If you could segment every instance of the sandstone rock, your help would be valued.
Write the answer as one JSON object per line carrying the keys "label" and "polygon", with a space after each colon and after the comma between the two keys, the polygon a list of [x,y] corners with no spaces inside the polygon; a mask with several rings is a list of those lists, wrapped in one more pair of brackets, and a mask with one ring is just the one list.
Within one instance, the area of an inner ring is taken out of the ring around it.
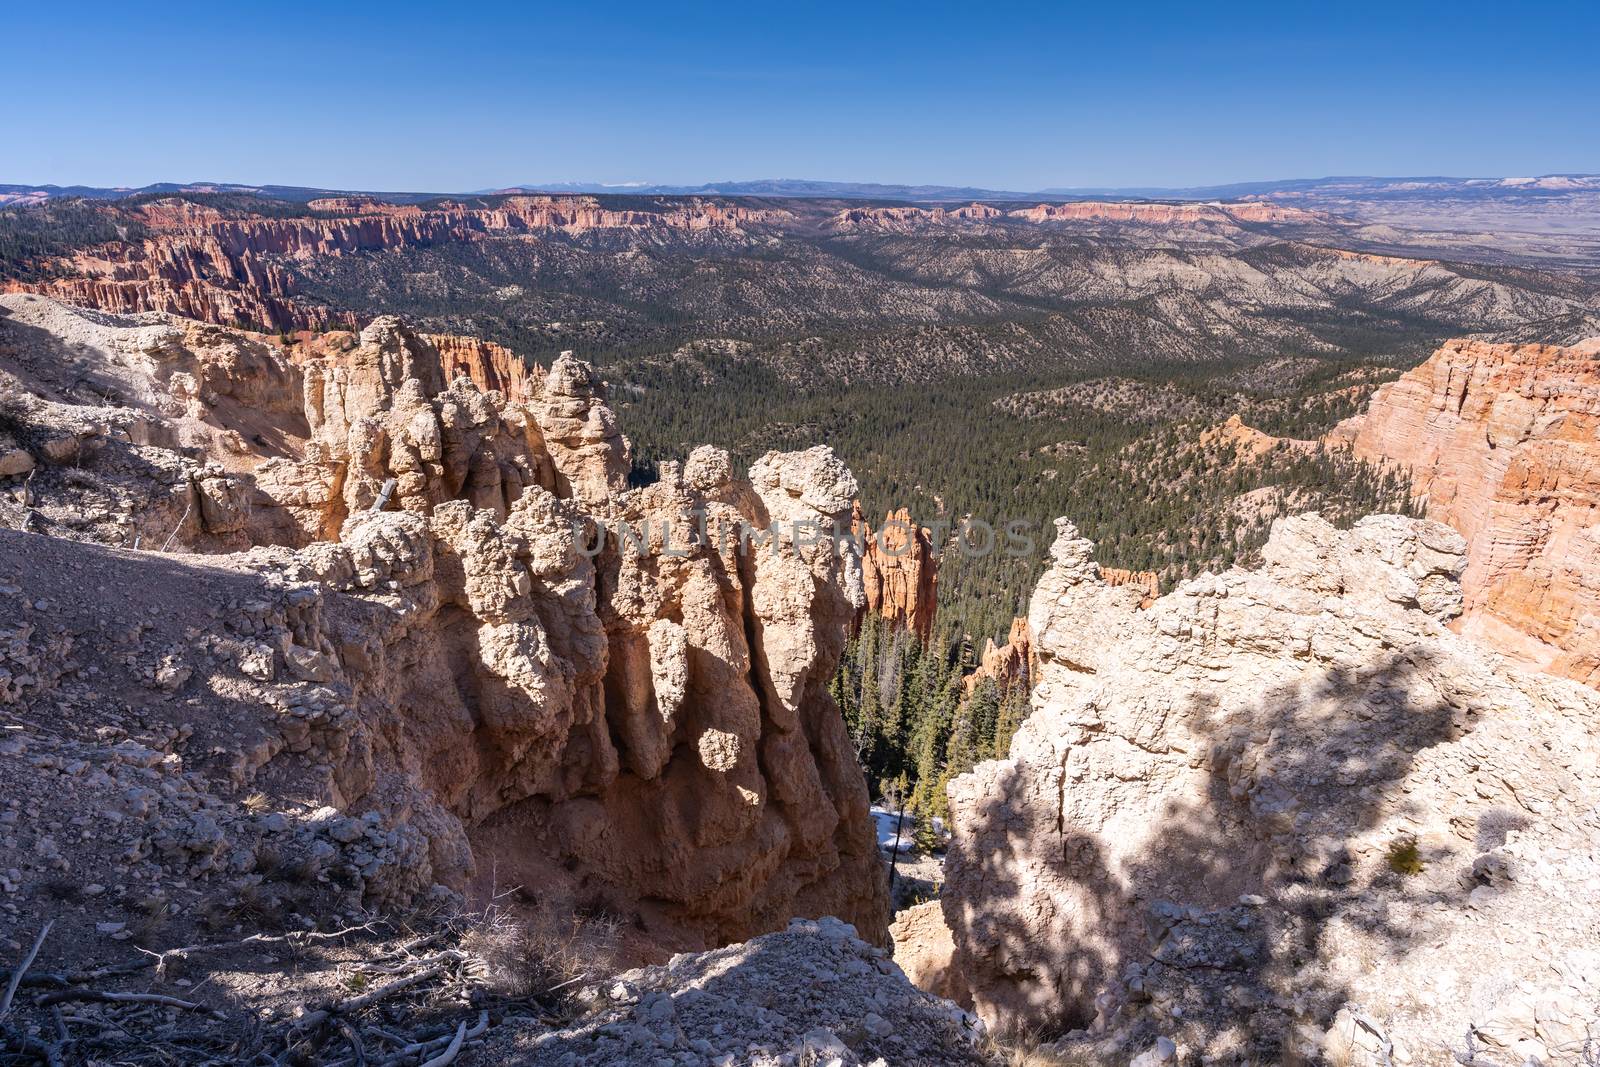
{"label": "sandstone rock", "polygon": [[1152,571],[1134,571],[1121,568],[1101,567],[1100,571],[1102,579],[1110,586],[1131,586],[1142,591],[1141,607],[1148,607],[1159,595],[1159,575]]}
{"label": "sandstone rock", "polygon": [[[127,518],[108,531],[84,530],[85,535],[114,544],[230,552],[259,544],[299,545],[337,538],[346,516],[374,505],[390,478],[396,483],[386,505],[425,513],[441,503],[460,498],[502,516],[528,486],[556,487],[555,457],[566,461],[570,451],[547,449],[534,408],[541,399],[543,375],[503,348],[468,338],[416,334],[392,316],[375,319],[360,334],[334,333],[306,338],[288,347],[242,331],[159,316],[156,322],[89,314],[35,296],[0,296],[17,323],[27,323],[95,352],[106,368],[105,379],[127,402],[126,408],[80,407],[60,369],[23,346],[30,334],[0,336],[0,375],[12,366],[42,403],[35,421],[51,431],[52,454],[85,467],[101,488],[130,500]],[[599,450],[600,484],[619,489],[628,464],[622,438],[585,440],[590,420],[605,425],[611,416],[596,400],[587,404],[572,447],[586,457]],[[81,480],[40,483],[37,504],[45,517],[67,519],[84,505],[63,498],[84,491]],[[196,454],[206,458],[199,474],[190,468]],[[93,464],[77,459],[87,448],[96,453]],[[93,423],[107,418],[110,433]]]}
{"label": "sandstone rock", "polygon": [[1256,459],[1276,449],[1283,449],[1306,453],[1314,452],[1318,446],[1317,442],[1270,435],[1247,425],[1239,414],[1233,414],[1222,424],[1203,432],[1200,437],[1201,447],[1230,446],[1238,456],[1244,459]]}
{"label": "sandstone rock", "polygon": [[1017,688],[1030,688],[1033,669],[1032,636],[1028,628],[1028,619],[1019,617],[1013,620],[1005,646],[996,646],[992,638],[987,639],[978,666],[962,681],[969,696],[984,679],[992,680],[1002,694]]}
{"label": "sandstone rock", "polygon": [[851,513],[852,534],[863,541],[862,563],[866,603],[857,625],[868,615],[877,615],[894,628],[906,630],[926,641],[931,637],[937,602],[937,560],[934,554],[929,530],[913,523],[909,512],[903,508],[888,514],[876,533],[864,520],[857,505]]}
{"label": "sandstone rock", "polygon": [[934,995],[971,1008],[972,1000],[955,958],[955,946],[939,900],[931,900],[898,912],[890,928],[895,962],[915,986]]}
{"label": "sandstone rock", "polygon": [[[519,884],[547,910],[615,915],[645,951],[704,947],[778,928],[792,915],[843,915],[869,940],[885,942],[889,906],[861,772],[828,686],[863,596],[859,557],[820,533],[844,521],[857,484],[829,449],[765,455],[739,480],[725,451],[700,448],[649,488],[627,491],[628,452],[593,369],[569,356],[518,379],[503,350],[432,342],[387,316],[360,332],[307,338],[289,347],[219,327],[81,313],[33,296],[0,297],[42,331],[59,331],[113,368],[131,408],[100,418],[149,420],[166,444],[131,445],[116,435],[79,480],[43,482],[50,515],[72,516],[88,490],[142,492],[161,502],[141,547],[210,550],[207,568],[151,553],[78,557],[119,588],[118,616],[145,619],[144,587],[190,587],[214,572],[241,575],[254,589],[224,606],[194,592],[161,608],[168,644],[79,675],[74,700],[106,705],[125,682],[209,709],[239,704],[238,733],[204,763],[268,805],[287,805],[287,788],[344,818],[288,850],[375,905],[420,901],[441,885],[489,895]],[[191,855],[182,832],[125,847],[168,852],[190,868],[249,871],[263,825],[253,817]],[[75,435],[86,425],[49,376],[49,362],[21,352],[14,365],[29,378],[30,414]],[[2,665],[0,698],[53,715],[48,674],[19,660]],[[17,576],[38,604],[73,571],[70,553],[53,570]],[[772,536],[742,537],[778,519]],[[126,546],[122,528],[103,539]]]}
{"label": "sandstone rock", "polygon": [[1380,515],[1343,532],[1310,515],[1276,523],[1259,571],[1200,576],[1140,611],[1138,591],[1101,581],[1090,546],[1064,521],[1029,612],[1038,666],[1031,713],[1006,759],[983,764],[950,785],[953,833],[941,903],[978,1013],[999,1029],[1080,1028],[1063,1046],[1143,1052],[1160,1036],[1174,1040],[1184,1056],[1275,1062],[1337,1054],[1381,1063],[1387,1043],[1412,1050],[1459,1047],[1470,1028],[1485,1027],[1507,1048],[1539,1039],[1548,1063],[1580,1062],[1549,1051],[1533,1016],[1503,1014],[1532,997],[1571,997],[1594,1017],[1600,993],[1580,971],[1599,908],[1600,696],[1568,681],[1523,673],[1446,627],[1461,607],[1452,590],[1466,564],[1465,540],[1441,524]]}
{"label": "sandstone rock", "polygon": [[552,367],[536,409],[539,425],[555,466],[559,493],[594,504],[625,488],[629,466],[628,445],[604,400],[604,387],[592,366],[574,358],[571,352],[564,352]]}
{"label": "sandstone rock", "polygon": [[34,468],[35,462],[31,454],[22,449],[10,449],[0,453],[0,477],[8,477],[26,474]]}
{"label": "sandstone rock", "polygon": [[1460,629],[1540,669],[1600,686],[1600,338],[1572,347],[1449,341],[1421,366],[1377,391],[1366,413],[1344,423],[1330,436],[1363,457],[1405,467],[1429,517],[1453,526],[1468,538],[1468,565],[1462,577],[1466,613]]}

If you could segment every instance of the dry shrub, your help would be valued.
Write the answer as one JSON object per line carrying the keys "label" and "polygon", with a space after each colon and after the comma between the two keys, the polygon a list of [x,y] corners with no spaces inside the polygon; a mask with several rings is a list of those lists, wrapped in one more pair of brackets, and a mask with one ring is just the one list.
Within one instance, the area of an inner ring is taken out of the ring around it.
{"label": "dry shrub", "polygon": [[584,983],[596,981],[617,971],[620,922],[612,917],[580,916],[515,916],[503,908],[493,907],[475,920],[462,936],[462,947],[483,962],[487,987],[503,996],[554,1005],[572,996]]}
{"label": "dry shrub", "polygon": [[1064,1048],[1051,1045],[1035,1034],[1026,1033],[1003,1039],[990,1036],[985,1040],[981,1051],[985,1059],[996,1067],[1102,1067],[1103,1061],[1088,1045],[1068,1045]]}

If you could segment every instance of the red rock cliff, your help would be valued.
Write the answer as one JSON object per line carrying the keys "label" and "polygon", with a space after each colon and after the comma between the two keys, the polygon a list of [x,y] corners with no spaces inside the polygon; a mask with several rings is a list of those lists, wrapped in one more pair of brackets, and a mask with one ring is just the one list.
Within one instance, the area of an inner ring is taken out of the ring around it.
{"label": "red rock cliff", "polygon": [[866,604],[856,623],[858,628],[867,614],[878,614],[893,626],[905,628],[925,641],[931,636],[936,606],[937,567],[928,530],[912,523],[909,512],[904,508],[888,514],[881,529],[876,533],[865,523],[858,503],[853,510],[852,523],[855,534],[866,538],[862,557]]}
{"label": "red rock cliff", "polygon": [[1428,516],[1456,527],[1469,539],[1469,564],[1462,579],[1467,609],[1461,628],[1537,667],[1600,686],[1600,338],[1571,347],[1492,344],[1462,340],[1448,342],[1424,364],[1376,392],[1367,412],[1343,423],[1331,437],[1364,458],[1394,462],[1411,470],[1414,491],[1426,501]]}
{"label": "red rock cliff", "polygon": [[291,264],[296,260],[505,236],[557,233],[573,235],[599,229],[739,232],[743,226],[789,219],[787,212],[698,199],[656,210],[603,208],[595,197],[515,196],[478,207],[445,201],[425,208],[350,197],[316,200],[307,205],[314,214],[288,218],[222,211],[179,198],[153,201],[135,211],[148,236],[141,240],[112,243],[80,251],[53,264],[68,275],[33,283],[6,282],[7,291],[38,291],[65,301],[115,312],[162,311],[227,325],[245,324],[288,330],[357,326],[353,314],[299,303]]}
{"label": "red rock cliff", "polygon": [[1136,571],[1112,567],[1101,567],[1100,575],[1109,587],[1117,587],[1126,585],[1140,589],[1144,594],[1139,607],[1147,607],[1160,596],[1159,575],[1153,571]]}
{"label": "red rock cliff", "polygon": [[1006,645],[997,646],[992,638],[987,639],[978,667],[963,680],[965,691],[969,696],[983,679],[992,679],[1002,694],[1018,687],[1025,689],[1029,686],[1032,673],[1032,637],[1026,617],[1013,618]]}

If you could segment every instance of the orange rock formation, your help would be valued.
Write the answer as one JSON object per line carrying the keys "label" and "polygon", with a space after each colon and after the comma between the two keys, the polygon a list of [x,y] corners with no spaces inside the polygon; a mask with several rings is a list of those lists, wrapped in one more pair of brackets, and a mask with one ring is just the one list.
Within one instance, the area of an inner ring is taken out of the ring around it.
{"label": "orange rock formation", "polygon": [[1329,436],[1364,458],[1391,462],[1410,469],[1414,492],[1426,502],[1429,517],[1453,525],[1469,539],[1469,563],[1462,580],[1467,610],[1461,628],[1536,667],[1600,686],[1600,338],[1571,347],[1493,344],[1464,340],[1449,341],[1424,364],[1376,392],[1367,412],[1343,423]]}
{"label": "orange rock formation", "polygon": [[858,503],[851,514],[854,535],[865,539],[862,559],[866,604],[855,623],[858,629],[867,614],[877,614],[895,627],[907,629],[925,641],[931,636],[936,606],[937,567],[929,530],[913,523],[906,508],[889,513],[881,529],[876,533],[865,523]]}
{"label": "orange rock formation", "polygon": [[1026,617],[1018,617],[1013,620],[1005,646],[997,646],[991,638],[987,639],[978,667],[962,681],[969,696],[983,679],[992,679],[1002,694],[1018,687],[1025,689],[1029,686],[1032,675],[1032,638]]}
{"label": "orange rock formation", "polygon": [[227,325],[244,324],[281,329],[355,327],[355,315],[297,302],[293,275],[281,261],[539,232],[577,234],[596,229],[738,231],[742,226],[788,218],[788,212],[695,199],[660,211],[606,209],[592,196],[515,196],[480,208],[447,201],[427,207],[389,204],[353,197],[318,199],[307,204],[313,214],[305,217],[231,216],[213,208],[177,198],[152,201],[135,212],[147,233],[142,240],[119,241],[86,250],[56,264],[69,274],[36,282],[8,282],[7,291],[39,291],[61,300],[115,312],[162,311]]}
{"label": "orange rock formation", "polygon": [[1160,594],[1158,573],[1151,571],[1137,571],[1112,567],[1101,567],[1100,575],[1109,587],[1129,586],[1140,589],[1144,594],[1139,606],[1143,608],[1150,606]]}

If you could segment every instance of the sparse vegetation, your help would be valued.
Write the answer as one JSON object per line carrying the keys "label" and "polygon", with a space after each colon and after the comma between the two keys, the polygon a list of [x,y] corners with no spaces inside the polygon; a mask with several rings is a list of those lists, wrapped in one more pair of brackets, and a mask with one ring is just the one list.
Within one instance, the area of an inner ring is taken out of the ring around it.
{"label": "sparse vegetation", "polygon": [[1418,842],[1411,837],[1402,837],[1393,842],[1389,848],[1386,857],[1387,864],[1392,871],[1404,877],[1413,877],[1421,874],[1425,869]]}
{"label": "sparse vegetation", "polygon": [[619,968],[621,922],[611,918],[572,914],[562,917],[547,914],[519,915],[493,904],[483,912],[467,919],[461,939],[462,948],[483,962],[485,987],[502,997],[531,1000],[552,1010],[569,1001],[583,982],[594,982]]}

